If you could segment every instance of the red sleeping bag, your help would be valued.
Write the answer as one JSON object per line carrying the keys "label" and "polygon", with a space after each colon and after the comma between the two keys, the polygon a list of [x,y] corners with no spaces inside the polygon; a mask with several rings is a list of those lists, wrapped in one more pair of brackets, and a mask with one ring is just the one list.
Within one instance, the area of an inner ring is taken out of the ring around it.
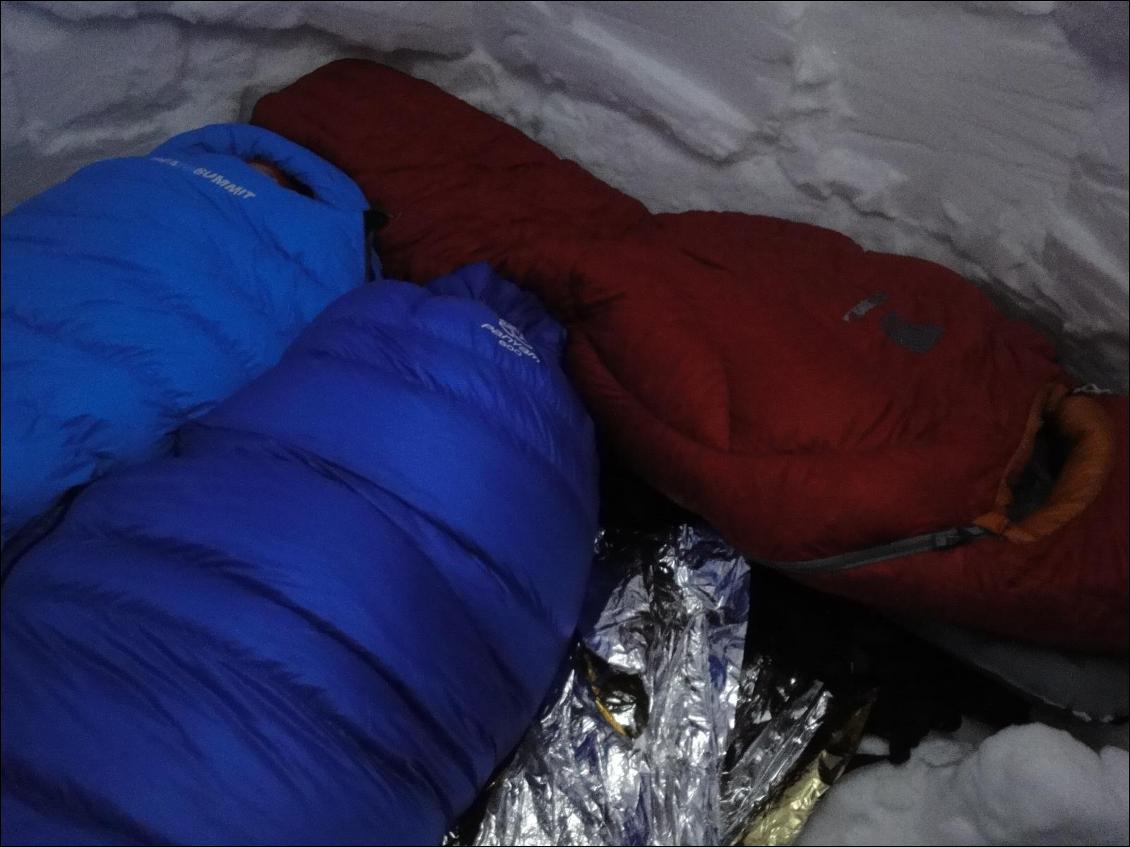
{"label": "red sleeping bag", "polygon": [[[905,615],[934,617],[1057,646],[1124,652],[1128,641],[1127,398],[1076,393],[1045,338],[1027,324],[1003,317],[973,285],[940,265],[913,258],[868,252],[838,232],[777,219],[732,213],[650,214],[643,206],[511,128],[435,87],[378,64],[348,60],[329,64],[258,103],[252,120],[313,150],[346,171],[391,219],[380,233],[380,254],[388,276],[423,281],[483,259],[540,296],[569,328],[568,366],[609,442],[660,490],[708,519],[744,552],[818,586]],[[1041,500],[1018,512],[1021,490],[1043,452],[1057,457]]]}

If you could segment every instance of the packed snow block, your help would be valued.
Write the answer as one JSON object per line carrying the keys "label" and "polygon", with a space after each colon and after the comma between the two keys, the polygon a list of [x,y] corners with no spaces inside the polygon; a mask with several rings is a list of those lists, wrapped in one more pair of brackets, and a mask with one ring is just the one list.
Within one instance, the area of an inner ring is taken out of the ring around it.
{"label": "packed snow block", "polygon": [[1130,761],[1126,750],[1110,745],[1095,751],[1065,732],[1039,723],[1009,727],[986,737],[983,729],[970,725],[954,736],[931,735],[921,743],[905,765],[877,764],[859,769],[843,777],[818,805],[796,843],[802,845],[918,844],[975,845],[1124,845],[1130,837],[1130,817],[1127,813]]}
{"label": "packed snow block", "polygon": [[[502,123],[432,86],[376,63],[349,60],[332,63],[259,101],[252,120],[309,147],[347,171],[391,221],[381,233],[381,257],[393,274],[421,281],[470,260],[488,259],[542,298],[567,326],[569,369],[610,443],[660,490],[709,519],[739,549],[818,586],[911,616],[926,615],[1052,645],[1121,651],[1128,647],[1126,398],[1078,395],[1047,340],[1028,324],[1005,318],[974,285],[940,265],[910,257],[868,252],[840,233],[785,220],[732,213],[650,214],[639,204]],[[1047,454],[1053,470],[1041,476],[1032,457]],[[1035,499],[1030,478],[1054,481]]]}
{"label": "packed snow block", "polygon": [[477,265],[426,286],[390,282],[362,287],[339,298],[302,334],[278,365],[181,432],[176,454],[106,476],[80,493],[59,525],[14,565],[3,590],[3,842],[436,844],[521,737],[553,680],[576,625],[597,530],[597,467],[592,424],[558,365],[565,335],[536,300]]}
{"label": "packed snow block", "polygon": [[[147,156],[115,159],[89,165],[61,184],[25,202],[3,218],[2,313],[2,530],[4,540],[68,489],[88,482],[111,468],[147,459],[167,448],[171,432],[271,366],[305,326],[334,298],[364,281],[365,269],[363,212],[368,206],[355,184],[331,164],[266,129],[240,125],[215,125],[174,137]],[[253,159],[269,164],[307,186],[312,196],[289,190],[249,164]]]}

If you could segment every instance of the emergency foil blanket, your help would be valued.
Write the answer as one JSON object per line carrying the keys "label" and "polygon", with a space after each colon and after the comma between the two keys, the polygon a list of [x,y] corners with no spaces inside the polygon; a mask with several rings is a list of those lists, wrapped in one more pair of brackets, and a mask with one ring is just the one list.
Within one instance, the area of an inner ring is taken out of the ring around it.
{"label": "emergency foil blanket", "polygon": [[858,739],[864,711],[844,712],[820,681],[789,672],[779,661],[746,645],[751,573],[744,559],[712,532],[683,523],[658,532],[606,528],[599,541],[594,573],[607,584],[598,596],[605,602],[568,662],[559,691],[448,843],[583,845],[787,843],[797,835],[814,803],[835,779]]}

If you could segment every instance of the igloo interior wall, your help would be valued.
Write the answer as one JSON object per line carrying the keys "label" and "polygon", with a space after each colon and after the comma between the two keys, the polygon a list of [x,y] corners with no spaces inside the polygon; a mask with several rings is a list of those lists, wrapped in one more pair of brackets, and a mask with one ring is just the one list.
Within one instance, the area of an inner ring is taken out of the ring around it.
{"label": "igloo interior wall", "polygon": [[808,3],[453,2],[413,3],[4,2],[3,10],[3,202],[5,210],[95,158],[144,152],[169,135],[198,125],[246,117],[257,97],[340,55],[376,58],[429,80],[515,126],[658,210],[719,209],[771,214],[840,229],[869,248],[935,259],[967,275],[1054,334],[1065,360],[1085,379],[1125,390],[1128,353],[1128,182],[1127,3],[1120,2]]}

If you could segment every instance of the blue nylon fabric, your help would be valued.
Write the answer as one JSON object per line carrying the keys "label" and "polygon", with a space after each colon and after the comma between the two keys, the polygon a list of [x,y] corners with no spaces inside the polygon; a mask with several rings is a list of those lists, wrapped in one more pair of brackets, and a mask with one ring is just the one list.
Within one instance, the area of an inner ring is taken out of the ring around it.
{"label": "blue nylon fabric", "polygon": [[107,475],[80,493],[59,526],[18,560],[4,585],[2,603],[2,834],[4,842],[359,843],[438,843],[447,827],[469,804],[533,719],[568,646],[582,602],[597,523],[597,463],[591,422],[558,366],[564,334],[533,299],[478,264],[424,287],[388,281],[356,289],[329,305],[272,369],[179,433],[174,455]]}
{"label": "blue nylon fabric", "polygon": [[[2,222],[2,483],[0,487],[1,539],[50,506],[67,489],[87,482],[110,469],[147,459],[168,449],[170,433],[275,363],[295,336],[332,300],[364,280],[363,195],[346,175],[310,152],[264,129],[242,125],[217,125],[176,136],[146,157],[106,160],[82,169],[68,180],[13,209]],[[315,190],[316,200],[287,190],[246,164],[253,157],[273,162]]]}

